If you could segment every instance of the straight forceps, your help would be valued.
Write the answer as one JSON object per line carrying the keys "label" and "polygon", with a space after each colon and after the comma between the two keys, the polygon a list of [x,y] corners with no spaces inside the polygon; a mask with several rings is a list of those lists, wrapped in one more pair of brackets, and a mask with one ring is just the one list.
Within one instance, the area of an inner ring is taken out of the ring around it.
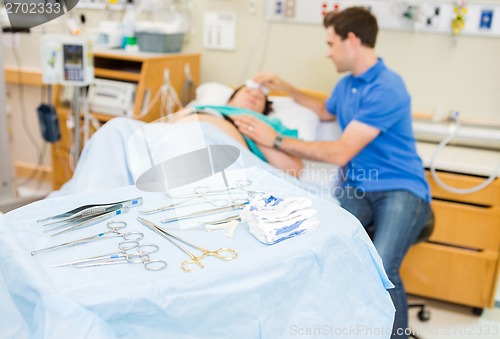
{"label": "straight forceps", "polygon": [[84,244],[101,240],[113,238],[118,237],[122,237],[124,241],[138,241],[143,239],[144,235],[140,232],[132,232],[122,233],[119,231],[126,227],[126,223],[122,221],[109,221],[107,224],[108,231],[92,236],[71,241],[39,250],[32,251],[31,254],[33,256],[37,254],[48,252],[64,248],[71,247]]}
{"label": "straight forceps", "polygon": [[[220,248],[214,251],[210,251],[199,246],[192,244],[181,238],[163,229],[152,222],[137,216],[138,220],[144,225],[153,231],[165,238],[174,245],[187,254],[191,258],[181,262],[181,268],[186,272],[191,272],[197,269],[203,269],[204,265],[201,263],[201,259],[208,256],[213,256],[221,260],[227,261],[236,259],[238,256],[237,252],[229,248]],[[198,250],[203,254],[196,256],[183,247],[180,243],[176,242],[175,239]]]}
{"label": "straight forceps", "polygon": [[[123,241],[118,246],[120,251],[107,254],[73,261],[57,265],[51,266],[52,267],[59,267],[70,266],[80,268],[128,263],[142,263],[147,270],[154,271],[163,269],[167,266],[167,262],[163,260],[151,260],[149,255],[158,251],[159,249],[157,245],[153,244],[140,244],[136,241]],[[129,251],[137,248],[137,253],[129,253]]]}
{"label": "straight forceps", "polygon": [[81,206],[69,211],[56,215],[42,219],[36,221],[39,222],[43,222],[51,220],[59,222],[68,221],[77,221],[80,219],[101,214],[110,211],[118,209],[122,207],[133,207],[142,205],[143,201],[142,197],[130,199],[113,203],[99,204],[93,204]]}
{"label": "straight forceps", "polygon": [[67,227],[67,228],[61,231],[51,235],[52,237],[71,231],[90,226],[115,216],[128,212],[129,207],[122,207],[120,209],[88,218],[87,218],[80,222],[76,224],[70,226],[66,225],[56,227],[50,230],[44,231],[46,232],[55,230],[62,227]]}

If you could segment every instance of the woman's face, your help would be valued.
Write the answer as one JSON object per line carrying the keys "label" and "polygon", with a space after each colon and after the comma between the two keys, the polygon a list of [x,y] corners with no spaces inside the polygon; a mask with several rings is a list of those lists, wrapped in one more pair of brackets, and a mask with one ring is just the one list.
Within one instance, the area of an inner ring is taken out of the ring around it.
{"label": "woman's face", "polygon": [[246,87],[242,87],[228,103],[228,105],[236,107],[245,108],[259,113],[263,112],[266,106],[266,98],[262,91],[257,88],[253,89]]}

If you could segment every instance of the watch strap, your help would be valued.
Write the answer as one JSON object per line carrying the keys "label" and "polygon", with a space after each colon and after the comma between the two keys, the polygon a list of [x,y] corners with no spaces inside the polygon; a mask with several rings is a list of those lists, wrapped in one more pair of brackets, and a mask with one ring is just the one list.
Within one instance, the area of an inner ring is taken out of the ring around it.
{"label": "watch strap", "polygon": [[280,149],[283,141],[283,137],[281,135],[277,135],[273,142],[273,148],[278,149]]}

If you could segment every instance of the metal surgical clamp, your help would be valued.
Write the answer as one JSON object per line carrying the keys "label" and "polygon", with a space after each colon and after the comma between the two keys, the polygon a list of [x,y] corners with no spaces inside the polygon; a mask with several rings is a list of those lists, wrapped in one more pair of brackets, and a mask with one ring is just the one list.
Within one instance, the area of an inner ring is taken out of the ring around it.
{"label": "metal surgical clamp", "polygon": [[[181,267],[184,271],[189,272],[193,271],[195,269],[190,269],[190,266],[196,266],[200,269],[204,269],[204,266],[200,260],[207,256],[213,256],[221,260],[227,261],[236,259],[238,256],[237,252],[232,249],[228,248],[220,248],[214,251],[210,251],[199,246],[192,244],[165,230],[158,226],[152,222],[147,220],[140,217],[136,218],[144,225],[153,231],[165,238],[174,245],[180,249],[187,254],[191,258],[186,260],[181,263]],[[202,252],[202,254],[198,256],[194,255],[177,242],[174,240],[177,240],[198,250]]]}
{"label": "metal surgical clamp", "polygon": [[158,208],[152,210],[140,211],[140,213],[145,214],[151,214],[159,212],[166,211],[174,209],[178,207],[184,207],[208,203],[216,207],[225,207],[237,204],[246,204],[250,201],[246,199],[208,199],[203,196],[204,200],[184,205],[185,202],[192,201],[198,197],[192,197],[176,203],[174,203]]}
{"label": "metal surgical clamp", "polygon": [[42,249],[32,251],[31,254],[33,256],[37,254],[48,252],[55,250],[79,245],[97,241],[107,239],[118,237],[122,237],[126,241],[138,241],[143,239],[144,235],[140,232],[135,232],[121,233],[120,230],[126,227],[126,223],[122,221],[111,221],[107,223],[108,231],[92,236],[71,241],[57,245]]}
{"label": "metal surgical clamp", "polygon": [[[177,196],[169,196],[173,199],[184,199],[184,200],[166,205],[155,209],[150,210],[140,211],[143,214],[150,214],[170,210],[182,205],[189,206],[199,204],[209,203],[216,207],[220,207],[237,204],[248,203],[250,200],[241,198],[229,199],[224,198],[214,199],[208,199],[207,196],[215,196],[223,194],[246,194],[251,197],[265,192],[248,190],[247,188],[253,183],[249,180],[236,180],[236,186],[217,190],[210,190],[210,186],[198,186],[193,189],[193,193]],[[203,198],[203,201],[197,202],[191,204],[185,205],[184,204],[197,198]],[[235,190],[241,190],[241,192],[232,192]]]}
{"label": "metal surgical clamp", "polygon": [[[199,197],[192,197],[190,198],[189,198],[179,202],[173,203],[154,209],[150,210],[140,211],[139,212],[143,214],[151,214],[159,212],[165,211],[176,208],[177,207],[184,204],[185,203],[193,200]],[[205,201],[201,202],[204,203]]]}
{"label": "metal surgical clamp", "polygon": [[242,209],[248,204],[246,203],[240,203],[242,204],[231,205],[223,207],[216,208],[208,210],[200,211],[191,213],[181,216],[163,220],[160,221],[163,223],[168,223],[193,218],[205,216],[222,212],[230,211],[238,209]]}
{"label": "metal surgical clamp", "polygon": [[218,190],[212,190],[207,186],[200,186],[195,188],[192,193],[188,194],[175,196],[170,196],[174,199],[177,199],[199,197],[211,195],[217,195],[231,192],[235,190],[240,190],[250,196],[253,197],[258,194],[265,193],[261,191],[248,190],[248,187],[253,183],[249,180],[237,180],[235,186],[222,189]]}
{"label": "metal surgical clamp", "polygon": [[[54,268],[57,267],[72,266],[78,268],[128,263],[142,263],[147,270],[154,271],[163,269],[167,266],[167,262],[163,260],[150,260],[149,255],[158,251],[158,246],[154,244],[140,244],[136,241],[123,241],[118,246],[121,251],[107,254],[73,261],[57,265],[50,266]],[[133,249],[137,249],[137,254],[133,253],[133,255],[127,252]]]}

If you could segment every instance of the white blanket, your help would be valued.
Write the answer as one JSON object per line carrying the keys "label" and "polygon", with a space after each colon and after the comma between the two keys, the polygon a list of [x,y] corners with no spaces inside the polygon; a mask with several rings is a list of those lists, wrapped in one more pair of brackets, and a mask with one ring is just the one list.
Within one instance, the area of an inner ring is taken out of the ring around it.
{"label": "white blanket", "polygon": [[[182,154],[211,145],[231,145],[239,148],[241,152],[239,159],[228,169],[239,169],[257,166],[297,184],[309,191],[332,200],[329,185],[321,186],[302,184],[293,178],[283,173],[254,155],[245,147],[216,127],[206,122],[158,123],[147,124],[143,122],[126,118],[115,118],[108,122],[94,134],[85,147],[83,151],[72,178],[58,191],[51,193],[50,197],[65,195],[91,192],[135,184],[139,176],[154,165]],[[335,171],[330,172],[321,171],[322,181],[328,180]],[[305,170],[306,176],[311,179],[311,171]]]}

